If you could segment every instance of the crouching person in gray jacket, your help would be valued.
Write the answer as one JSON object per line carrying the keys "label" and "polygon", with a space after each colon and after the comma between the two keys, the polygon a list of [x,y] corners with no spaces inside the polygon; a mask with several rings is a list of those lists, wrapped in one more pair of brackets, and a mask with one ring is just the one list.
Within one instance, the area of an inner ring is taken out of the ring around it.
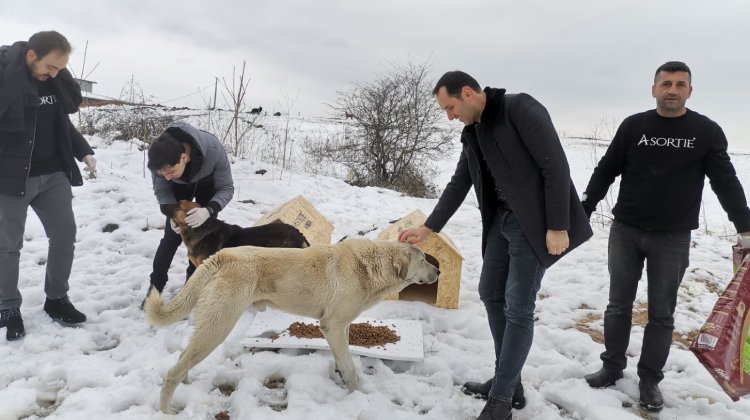
{"label": "crouching person in gray jacket", "polygon": [[[233,196],[234,190],[230,164],[225,149],[214,135],[196,128],[184,122],[176,122],[169,125],[159,137],[150,145],[148,153],[148,167],[152,173],[153,187],[156,198],[166,219],[164,235],[157,249],[153,263],[153,271],[150,276],[150,285],[147,294],[154,288],[162,292],[168,279],[168,270],[177,249],[182,241],[180,236],[172,227],[166,205],[173,204],[181,200],[196,200],[202,207],[189,210],[186,221],[190,227],[198,227],[211,217],[216,217],[217,213],[226,206]],[[190,278],[196,267],[189,261],[186,278]]]}

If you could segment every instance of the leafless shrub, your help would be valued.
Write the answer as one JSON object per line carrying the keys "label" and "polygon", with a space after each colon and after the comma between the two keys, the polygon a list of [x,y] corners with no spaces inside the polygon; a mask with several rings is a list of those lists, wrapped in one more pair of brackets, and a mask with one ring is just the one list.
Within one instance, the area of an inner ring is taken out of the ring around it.
{"label": "leafless shrub", "polygon": [[452,139],[451,132],[441,129],[442,112],[436,104],[432,95],[433,80],[429,77],[429,64],[411,62],[405,65],[392,64],[390,69],[369,82],[355,82],[350,90],[338,93],[338,99],[332,107],[343,119],[347,116],[346,128],[340,140],[331,140],[317,150],[321,157],[348,167],[350,181],[353,185],[387,187],[409,194],[421,196],[434,196],[435,189],[427,175],[435,171],[432,163],[447,151]]}
{"label": "leafless shrub", "polygon": [[[581,138],[589,141],[589,156],[594,168],[598,164],[606,148],[613,138],[620,123],[615,118],[604,115],[593,127],[589,135]],[[616,201],[614,188],[610,187],[605,196],[597,205],[597,211],[592,214],[591,219],[591,223],[599,224],[602,226],[610,226],[613,220],[612,210]]]}
{"label": "leafless shrub", "polygon": [[149,143],[163,131],[166,126],[175,121],[177,117],[170,113],[168,109],[153,105],[108,105],[110,106],[83,108],[80,113],[80,124],[79,128],[82,134],[91,135],[97,134],[108,140],[128,140],[136,139]]}
{"label": "leafless shrub", "polygon": [[241,70],[238,74],[234,67],[231,82],[227,82],[226,78],[222,78],[222,82],[224,90],[223,97],[231,112],[231,117],[220,138],[222,142],[232,153],[235,157],[242,157],[247,147],[247,141],[246,137],[248,133],[256,124],[260,114],[247,111],[246,96],[250,79],[245,74],[247,62],[243,61]]}

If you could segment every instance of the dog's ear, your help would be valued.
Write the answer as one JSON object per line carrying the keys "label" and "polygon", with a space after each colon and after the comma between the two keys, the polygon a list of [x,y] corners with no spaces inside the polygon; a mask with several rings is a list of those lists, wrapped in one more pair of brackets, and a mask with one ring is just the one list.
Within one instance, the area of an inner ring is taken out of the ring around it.
{"label": "dog's ear", "polygon": [[408,245],[407,252],[405,253],[401,252],[397,257],[395,263],[397,275],[400,279],[405,280],[407,279],[409,269],[414,252],[413,249],[413,245]]}
{"label": "dog's ear", "polygon": [[408,275],[409,265],[410,265],[408,261],[407,261],[403,263],[398,272],[398,277],[405,281]]}
{"label": "dog's ear", "polygon": [[164,214],[170,218],[174,218],[175,217],[175,213],[179,208],[180,210],[180,204],[178,203],[174,203],[172,204],[166,204],[162,205],[162,211]]}

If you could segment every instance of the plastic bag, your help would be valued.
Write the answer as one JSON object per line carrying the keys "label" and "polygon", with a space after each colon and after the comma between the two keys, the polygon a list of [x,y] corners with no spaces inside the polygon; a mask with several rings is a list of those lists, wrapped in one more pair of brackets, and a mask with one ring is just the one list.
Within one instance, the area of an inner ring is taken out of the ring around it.
{"label": "plastic bag", "polygon": [[741,396],[750,394],[750,250],[734,245],[733,250],[733,259],[737,269],[732,280],[719,298],[708,319],[689,348],[697,357],[732,400],[737,401]]}
{"label": "plastic bag", "polygon": [[750,251],[749,247],[745,246],[745,244],[738,243],[732,247],[733,253],[732,252],[733,266],[733,271],[736,272],[741,264],[744,258]]}

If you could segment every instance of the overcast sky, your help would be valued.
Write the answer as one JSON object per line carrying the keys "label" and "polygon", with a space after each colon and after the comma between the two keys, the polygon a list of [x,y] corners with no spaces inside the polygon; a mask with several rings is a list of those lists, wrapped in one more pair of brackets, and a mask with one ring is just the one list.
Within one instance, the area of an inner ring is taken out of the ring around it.
{"label": "overcast sky", "polygon": [[719,123],[727,135],[731,150],[750,150],[750,77],[750,3],[746,0],[718,1],[679,0],[665,1],[607,0],[528,1],[356,0],[175,1],[131,0],[118,2],[85,0],[1,1],[0,6],[0,45],[26,39],[36,31],[54,29],[66,35],[75,48],[70,63],[80,73],[85,43],[89,42],[85,73],[99,63],[89,78],[97,82],[93,92],[117,98],[132,75],[147,94],[170,106],[202,106],[213,96],[214,76],[231,79],[232,69],[246,60],[250,84],[247,104],[269,110],[284,110],[293,102],[292,112],[312,116],[327,116],[338,91],[349,89],[353,81],[368,81],[387,68],[388,62],[431,61],[435,80],[446,70],[461,69],[473,75],[482,84],[531,94],[546,105],[559,131],[572,135],[589,135],[602,120],[619,121],[631,114],[655,107],[651,89],[655,69],[667,60],[685,60],[693,72],[693,95],[687,106]]}

